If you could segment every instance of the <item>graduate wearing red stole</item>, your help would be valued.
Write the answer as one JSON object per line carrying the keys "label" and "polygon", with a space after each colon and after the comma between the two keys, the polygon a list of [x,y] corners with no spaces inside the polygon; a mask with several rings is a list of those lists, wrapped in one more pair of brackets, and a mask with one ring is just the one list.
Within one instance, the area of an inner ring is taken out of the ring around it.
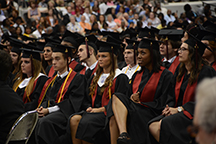
{"label": "graduate wearing red stole", "polygon": [[40,95],[38,102],[38,107],[37,111],[42,118],[39,121],[35,130],[35,135],[36,143],[42,144],[43,143],[49,144],[58,143],[58,139],[61,135],[65,134],[66,130],[67,121],[70,115],[81,110],[81,105],[83,101],[85,93],[86,85],[86,80],[84,76],[76,73],[73,69],[68,67],[68,53],[71,52],[72,47],[61,45],[56,45],[53,51],[52,55],[53,61],[53,66],[57,73],[55,76],[50,78],[45,84]]}
{"label": "graduate wearing red stole", "polygon": [[147,123],[154,117],[160,115],[159,111],[165,104],[168,94],[171,89],[171,81],[173,78],[173,74],[165,68],[161,66],[161,58],[160,58],[158,41],[147,39],[143,39],[138,46],[138,58],[137,56],[138,63],[142,68],[141,70],[136,72],[133,76],[130,82],[130,86],[129,93],[125,95],[116,92],[112,99],[112,114],[108,113],[110,117],[110,126],[111,144],[125,144],[130,142],[132,144],[142,144],[146,142],[146,138],[148,135]]}
{"label": "graduate wearing red stole", "polygon": [[181,63],[174,76],[175,86],[175,92],[172,94],[175,95],[167,99],[167,105],[161,113],[161,116],[154,118],[150,123],[149,129],[153,137],[148,143],[154,144],[158,143],[163,144],[189,144],[192,140],[190,136],[187,132],[187,127],[192,124],[193,116],[194,112],[195,98],[195,90],[198,83],[202,80],[207,77],[212,77],[216,75],[215,70],[209,66],[206,65],[206,62],[203,62],[201,56],[207,46],[197,39],[190,34],[190,38],[183,43],[178,51],[179,55],[179,60]]}

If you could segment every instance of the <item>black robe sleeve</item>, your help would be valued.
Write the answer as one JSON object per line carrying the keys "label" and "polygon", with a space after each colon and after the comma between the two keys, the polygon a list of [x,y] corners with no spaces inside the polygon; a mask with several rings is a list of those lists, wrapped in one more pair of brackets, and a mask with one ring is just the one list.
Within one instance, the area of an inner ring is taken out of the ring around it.
{"label": "black robe sleeve", "polygon": [[40,94],[46,81],[48,80],[48,77],[46,76],[40,76],[37,81],[35,88],[32,94],[29,96],[31,100],[31,102],[29,102],[24,105],[25,107],[25,111],[33,110],[37,108],[38,104],[38,100],[40,96]]}
{"label": "black robe sleeve", "polygon": [[141,103],[149,107],[155,109],[153,110],[157,110],[161,112],[161,111],[164,107],[166,103],[168,95],[173,92],[169,92],[172,90],[173,90],[172,82],[171,82],[174,77],[172,73],[169,70],[165,69],[161,75],[155,94],[154,99],[152,102],[143,102]]}
{"label": "black robe sleeve", "polygon": [[78,63],[74,69],[74,71],[78,73],[79,72],[84,68],[86,67],[84,66],[79,63]]}
{"label": "black robe sleeve", "polygon": [[[202,68],[198,77],[197,85],[205,78],[212,78],[212,77],[216,76],[216,72],[212,67],[204,65]],[[188,111],[193,117],[194,112],[195,102],[188,102],[182,106],[186,111]]]}
{"label": "black robe sleeve", "polygon": [[46,75],[48,75],[50,70],[52,66],[51,64],[49,67],[48,65],[45,71]]}
{"label": "black robe sleeve", "polygon": [[81,106],[83,102],[85,94],[85,91],[87,83],[84,75],[76,74],[76,75],[73,80],[72,80],[67,92],[66,93],[63,101],[57,104],[60,108],[60,109],[64,114],[67,118],[68,117],[72,114],[81,110]]}
{"label": "black robe sleeve", "polygon": [[128,81],[129,81],[127,76],[125,74],[121,74],[117,77],[115,85],[115,93],[121,93],[125,95],[128,95],[129,85]]}

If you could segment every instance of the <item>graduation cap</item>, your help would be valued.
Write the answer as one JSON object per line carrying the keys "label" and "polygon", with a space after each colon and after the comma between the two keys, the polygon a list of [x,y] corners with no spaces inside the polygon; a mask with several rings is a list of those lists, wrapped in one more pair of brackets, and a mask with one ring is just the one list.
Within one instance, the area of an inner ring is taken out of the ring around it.
{"label": "graduation cap", "polygon": [[207,21],[203,23],[203,28],[204,26],[205,30],[209,31],[216,32],[216,24],[212,23],[211,21],[207,20]]}
{"label": "graduation cap", "polygon": [[136,37],[137,33],[134,29],[126,29],[126,30],[122,32],[120,37],[122,41],[125,37],[130,37],[131,38]]}
{"label": "graduation cap", "polygon": [[106,42],[108,42],[115,43],[119,45],[123,53],[123,51],[126,45],[121,42],[120,40],[116,39],[113,37],[109,35],[108,34]]}
{"label": "graduation cap", "polygon": [[34,38],[26,36],[23,35],[23,40],[25,41],[29,40],[33,42],[35,42],[39,39],[35,38]]}
{"label": "graduation cap", "polygon": [[103,35],[103,34],[99,29],[95,30],[90,29],[92,30],[85,29],[86,35],[93,35],[91,34],[96,35]]}
{"label": "graduation cap", "polygon": [[38,50],[43,51],[44,48],[46,44],[47,43],[38,41],[36,43],[37,49],[40,49]]}
{"label": "graduation cap", "polygon": [[206,34],[205,35],[202,39],[202,40],[215,41],[216,41],[216,33],[212,32],[205,31]]}
{"label": "graduation cap", "polygon": [[90,56],[89,51],[89,47],[87,46],[91,46],[95,51],[96,54],[97,52],[97,45],[94,43],[97,41],[97,37],[96,39],[95,34],[94,36],[93,34],[82,38],[80,38],[76,40],[79,45],[86,45],[87,55],[88,59]]}
{"label": "graduation cap", "polygon": [[77,38],[77,34],[75,34],[67,30],[66,30],[62,38],[62,41],[68,42],[72,44],[74,47],[78,47],[78,45],[76,41]]}
{"label": "graduation cap", "polygon": [[40,53],[44,53],[43,52],[37,49],[35,44],[31,43],[27,44],[25,44],[24,43],[23,48],[19,49],[22,50],[22,54],[23,52],[22,57],[25,58],[31,58],[32,59],[33,58],[37,60],[41,61],[41,58]]}
{"label": "graduation cap", "polygon": [[151,30],[152,30],[154,34],[158,34],[160,30],[152,26],[151,25]]}
{"label": "graduation cap", "polygon": [[102,34],[103,32],[103,36],[109,35],[118,40],[120,40],[120,34],[116,32],[103,31]]}
{"label": "graduation cap", "polygon": [[139,31],[138,38],[148,38],[155,39],[155,35],[153,31],[147,27],[143,28],[141,28],[137,31]]}
{"label": "graduation cap", "polygon": [[128,49],[133,49],[134,51],[134,64],[136,64],[136,51],[138,47],[139,43],[139,41],[134,40],[126,39],[126,43],[129,45],[125,48]]}
{"label": "graduation cap", "polygon": [[54,48],[55,43],[56,44],[60,44],[62,42],[59,40],[54,39],[47,37],[46,36],[45,41],[46,43],[44,47],[49,47]]}
{"label": "graduation cap", "polygon": [[0,44],[0,49],[3,50],[7,48],[7,46]]}
{"label": "graduation cap", "polygon": [[96,42],[97,46],[98,44],[99,52],[110,52],[116,55],[118,55],[118,53],[120,46],[118,44],[110,42],[98,41]]}

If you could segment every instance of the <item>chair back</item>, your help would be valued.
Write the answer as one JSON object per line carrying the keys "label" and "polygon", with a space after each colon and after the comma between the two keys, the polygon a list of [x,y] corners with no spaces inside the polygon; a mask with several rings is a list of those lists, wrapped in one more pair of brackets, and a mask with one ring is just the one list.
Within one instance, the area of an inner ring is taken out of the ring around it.
{"label": "chair back", "polygon": [[32,111],[29,111],[23,114],[16,120],[11,129],[8,135],[8,137],[6,143],[7,144],[11,141],[20,141],[25,140],[26,142],[24,143],[27,143],[29,138],[31,135],[35,127],[38,120],[38,114],[36,110]]}

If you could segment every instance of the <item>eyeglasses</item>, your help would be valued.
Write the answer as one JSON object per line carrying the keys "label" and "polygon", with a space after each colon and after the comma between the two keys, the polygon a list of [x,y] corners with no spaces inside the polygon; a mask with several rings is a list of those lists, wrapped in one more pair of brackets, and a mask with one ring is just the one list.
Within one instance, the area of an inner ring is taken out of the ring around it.
{"label": "eyeglasses", "polygon": [[189,49],[183,48],[179,48],[178,51],[182,52],[187,50]]}
{"label": "eyeglasses", "polygon": [[199,131],[199,129],[200,127],[196,125],[191,125],[187,127],[187,131],[190,135],[191,137],[195,138],[197,135]]}

